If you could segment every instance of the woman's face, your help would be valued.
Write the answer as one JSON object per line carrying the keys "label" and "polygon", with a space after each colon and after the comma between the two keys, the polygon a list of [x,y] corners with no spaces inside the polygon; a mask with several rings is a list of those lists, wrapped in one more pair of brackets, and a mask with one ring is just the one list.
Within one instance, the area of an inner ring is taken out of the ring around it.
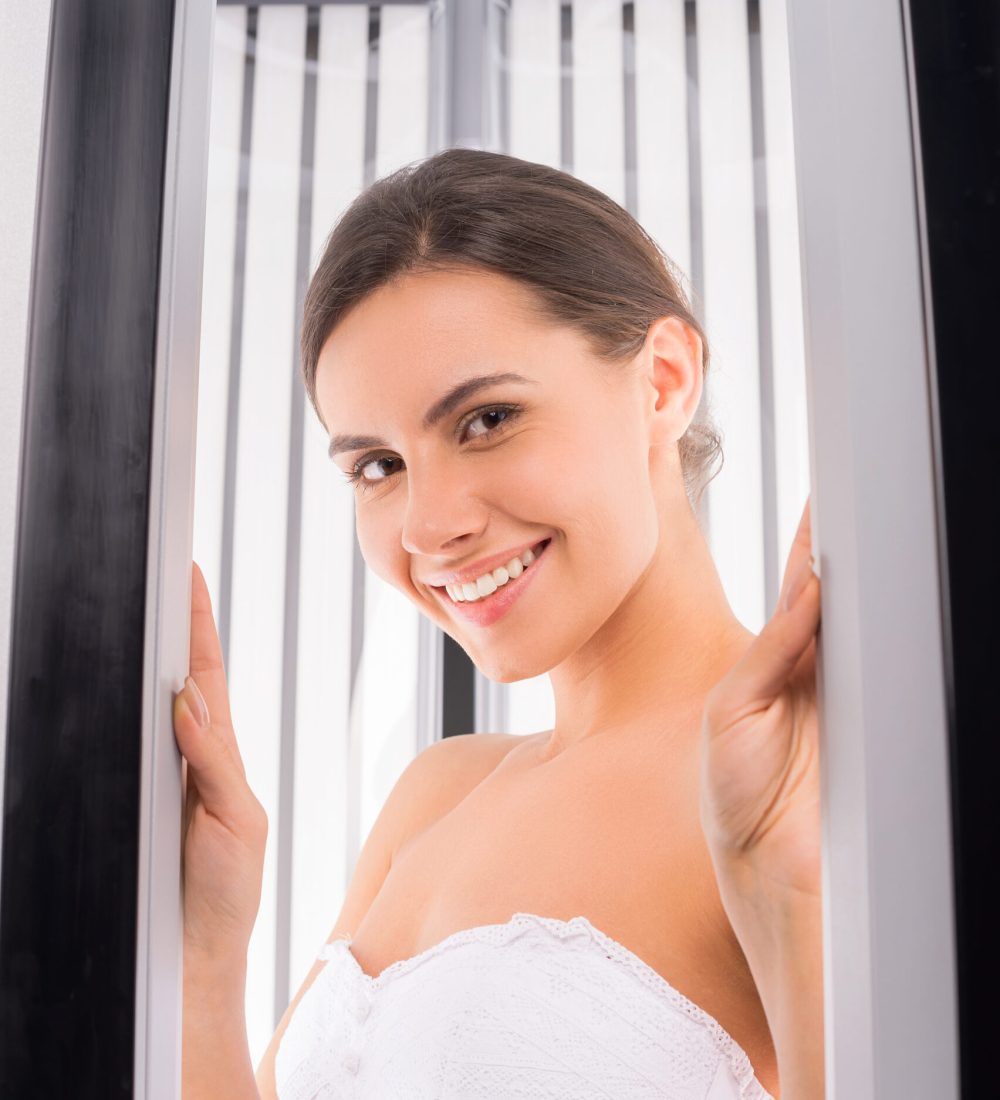
{"label": "woman's face", "polygon": [[[547,672],[594,637],[636,586],[657,550],[659,523],[651,460],[657,393],[644,374],[597,359],[580,333],[542,318],[533,308],[533,294],[516,281],[490,273],[453,271],[410,274],[368,296],[339,323],[322,349],[317,368],[317,403],[330,433],[332,458],[343,473],[355,475],[357,533],[365,560],[376,574],[401,591],[460,644],[485,676],[504,683]],[[522,567],[528,549],[536,558]]]}

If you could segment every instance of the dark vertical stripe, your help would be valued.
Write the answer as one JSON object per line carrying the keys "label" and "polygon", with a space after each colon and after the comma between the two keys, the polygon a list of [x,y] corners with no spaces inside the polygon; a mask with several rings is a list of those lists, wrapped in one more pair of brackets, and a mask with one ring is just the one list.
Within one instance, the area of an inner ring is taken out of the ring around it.
{"label": "dark vertical stripe", "polygon": [[[704,278],[700,144],[700,113],[698,89],[697,18],[694,0],[686,0],[684,8],[687,105],[687,131],[689,178],[690,268],[689,275],[692,311],[703,325],[705,320],[703,296]],[[709,487],[699,498],[697,512],[699,523],[706,539],[710,539]],[[709,386],[705,386],[699,406],[699,416],[709,401]]]}
{"label": "dark vertical stripe", "polygon": [[635,21],[635,6],[633,0],[625,0],[622,6],[623,44],[624,137],[625,199],[626,208],[633,216],[637,216],[638,207],[636,90]]}
{"label": "dark vertical stripe", "polygon": [[281,728],[277,820],[277,892],[274,1027],[278,1024],[288,1004],[291,976],[292,876],[294,840],[294,799],[301,546],[303,502],[303,462],[305,391],[299,363],[298,333],[310,271],[320,9],[312,6],[307,11],[301,140],[296,263],[295,330],[290,359],[291,416],[290,421],[286,529]]}
{"label": "dark vertical stripe", "polygon": [[491,11],[495,11],[498,23],[496,40],[499,54],[495,64],[497,96],[498,139],[500,151],[510,153],[510,24],[508,4],[491,5]]}
{"label": "dark vertical stripe", "polygon": [[687,79],[687,138],[688,142],[691,270],[689,274],[695,298],[694,307],[699,320],[704,321],[702,298],[704,285],[703,239],[701,183],[699,86],[697,39],[697,18],[695,0],[685,0],[686,75]]}
{"label": "dark vertical stripe", "polygon": [[776,606],[780,582],[780,569],[778,539],[776,433],[774,389],[768,209],[760,15],[759,0],[748,0],[749,63],[754,187],[760,414],[765,608],[770,612]]}
{"label": "dark vertical stripe", "polygon": [[377,144],[378,86],[379,58],[380,20],[381,10],[379,6],[371,6],[369,11],[367,67],[365,115],[365,139],[363,175],[365,188],[375,180],[377,158]]}
{"label": "dark vertical stripe", "polygon": [[222,508],[222,540],[217,622],[225,666],[229,666],[232,607],[232,573],[233,561],[239,413],[248,208],[257,26],[258,16],[257,7],[249,7],[247,13],[245,57],[242,97],[242,109],[232,296],[226,443]]}
{"label": "dark vertical stripe", "polygon": [[573,100],[573,54],[572,31],[572,4],[564,1],[560,7],[560,164],[563,171],[572,173],[574,153],[573,130],[574,119]]}
{"label": "dark vertical stripe", "polygon": [[443,639],[443,671],[444,689],[442,705],[442,737],[466,734],[476,729],[475,716],[475,667],[464,650],[446,633]]}
{"label": "dark vertical stripe", "polygon": [[55,0],[52,6],[33,259],[13,583],[0,889],[0,1096],[11,1099],[132,1097],[134,1085],[138,867],[149,489],[164,178],[173,32],[173,3],[135,0],[126,9],[96,0]]}
{"label": "dark vertical stripe", "polygon": [[997,785],[1000,772],[996,711],[997,625],[1000,609],[997,563],[1000,558],[1000,496],[993,485],[1000,447],[995,319],[1000,293],[997,259],[1000,246],[1000,12],[994,0],[909,0],[917,134],[919,142],[928,287],[924,289],[933,308],[931,397],[934,419],[943,587],[954,853],[961,1093],[970,1099],[996,1092],[996,998],[1000,980],[1000,904],[995,886],[995,869],[1000,863],[1000,815],[997,810]]}

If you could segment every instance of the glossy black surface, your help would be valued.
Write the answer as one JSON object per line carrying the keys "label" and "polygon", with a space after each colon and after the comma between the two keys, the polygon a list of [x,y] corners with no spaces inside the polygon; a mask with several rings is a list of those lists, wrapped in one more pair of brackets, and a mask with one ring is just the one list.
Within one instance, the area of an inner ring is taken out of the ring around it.
{"label": "glossy black surface", "polygon": [[971,1099],[996,1094],[996,1000],[1000,982],[1000,893],[996,888],[996,869],[1000,862],[1000,755],[997,692],[1000,543],[1000,495],[996,487],[999,450],[997,321],[1000,293],[1000,6],[993,0],[910,0],[936,362],[938,474],[943,491],[949,657],[948,682],[955,853],[962,1095]]}
{"label": "glossy black surface", "polygon": [[123,1098],[133,1094],[138,825],[150,449],[163,177],[174,0],[53,0],[34,260],[13,602],[0,913],[0,1098]]}

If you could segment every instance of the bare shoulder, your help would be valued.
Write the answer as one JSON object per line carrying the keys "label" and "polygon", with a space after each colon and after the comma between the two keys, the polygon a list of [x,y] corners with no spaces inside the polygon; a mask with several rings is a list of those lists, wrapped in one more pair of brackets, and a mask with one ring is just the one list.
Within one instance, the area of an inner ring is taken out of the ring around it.
{"label": "bare shoulder", "polygon": [[[496,734],[466,734],[454,736],[432,743],[415,756],[398,777],[368,835],[356,862],[341,910],[328,939],[353,935],[379,892],[397,853],[406,842],[427,828],[456,805],[498,766],[511,750],[532,739],[530,735]],[[257,1069],[256,1080],[262,1100],[274,1100],[276,1095],[274,1068],[278,1047],[296,1007],[323,967],[324,962],[316,961],[286,1010]]]}
{"label": "bare shoulder", "polygon": [[533,735],[498,733],[477,733],[452,736],[433,743],[418,754],[408,767],[408,788],[404,820],[400,821],[392,851],[394,856],[405,842],[419,834],[456,806],[497,767],[512,750],[532,739]]}

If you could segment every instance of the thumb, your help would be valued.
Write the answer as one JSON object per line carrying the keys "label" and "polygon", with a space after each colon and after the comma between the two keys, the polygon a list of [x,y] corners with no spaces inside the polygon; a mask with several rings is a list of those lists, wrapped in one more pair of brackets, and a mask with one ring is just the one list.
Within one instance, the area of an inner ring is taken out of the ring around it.
{"label": "thumb", "polygon": [[175,734],[179,749],[187,762],[189,783],[193,779],[200,799],[205,809],[233,832],[242,835],[254,826],[260,810],[259,804],[248,785],[242,768],[234,757],[224,736],[213,724],[203,697],[193,679],[188,676],[183,689],[175,695],[173,711]]}
{"label": "thumb", "polygon": [[712,708],[718,717],[714,728],[725,728],[730,721],[766,707],[781,693],[817,631],[820,618],[820,581],[814,570],[813,560],[811,556],[799,563],[797,570],[793,572],[775,612],[739,660],[713,690]]}

